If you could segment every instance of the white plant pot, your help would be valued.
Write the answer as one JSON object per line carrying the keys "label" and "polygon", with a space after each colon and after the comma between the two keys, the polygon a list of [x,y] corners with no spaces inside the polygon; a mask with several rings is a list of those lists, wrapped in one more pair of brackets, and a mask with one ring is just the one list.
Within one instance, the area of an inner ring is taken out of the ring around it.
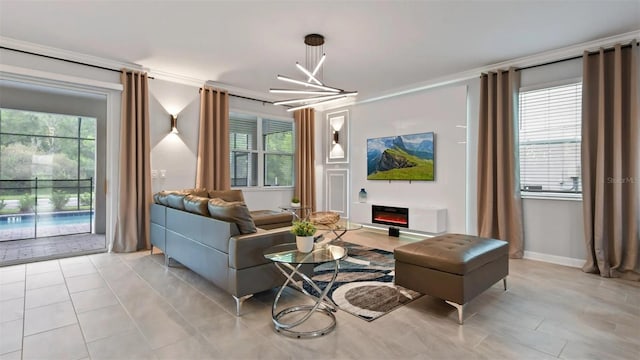
{"label": "white plant pot", "polygon": [[314,237],[312,236],[296,236],[296,243],[298,251],[305,253],[311,252],[313,250],[314,242]]}
{"label": "white plant pot", "polygon": [[292,208],[298,208],[300,207],[300,203],[293,203],[293,202],[290,204]]}

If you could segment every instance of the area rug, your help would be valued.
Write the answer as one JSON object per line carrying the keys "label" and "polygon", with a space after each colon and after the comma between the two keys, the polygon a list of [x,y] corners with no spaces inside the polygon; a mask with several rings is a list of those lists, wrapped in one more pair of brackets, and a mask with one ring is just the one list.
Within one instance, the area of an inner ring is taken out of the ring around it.
{"label": "area rug", "polygon": [[[338,276],[329,293],[329,297],[337,304],[340,309],[367,321],[372,321],[418,298],[421,294],[394,284],[394,261],[393,254],[389,252],[340,241],[336,241],[331,244],[347,248],[348,257],[340,262],[340,268]],[[313,279],[323,290],[329,282],[333,273],[333,264],[329,263],[315,266]],[[304,287],[306,291],[317,296],[317,292],[309,285],[305,283]]]}

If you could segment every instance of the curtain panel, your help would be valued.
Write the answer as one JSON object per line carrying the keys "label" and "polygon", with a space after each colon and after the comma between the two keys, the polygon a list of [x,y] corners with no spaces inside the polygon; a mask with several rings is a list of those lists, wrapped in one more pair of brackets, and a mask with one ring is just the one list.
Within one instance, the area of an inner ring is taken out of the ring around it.
{"label": "curtain panel", "polygon": [[582,155],[583,207],[587,260],[583,268],[585,272],[596,273],[604,277],[619,277],[640,281],[640,239],[638,221],[638,187],[640,183],[638,176],[638,150],[639,134],[637,53],[639,47],[617,45],[612,49],[601,49],[596,53],[585,52],[583,56]]}
{"label": "curtain panel", "polygon": [[128,70],[122,70],[121,77],[121,82],[123,86],[121,109],[120,154],[119,203],[115,229],[115,235],[110,251],[119,252],[131,252],[143,249],[149,249],[150,245],[149,233],[150,223],[150,206],[152,197],[150,169],[149,109],[148,79],[147,74]]}
{"label": "curtain panel", "polygon": [[312,212],[316,210],[315,187],[315,125],[314,126],[315,110],[311,108],[307,108],[298,110],[294,112],[294,119],[296,130],[296,166],[294,196],[299,197],[302,207],[310,207]]}
{"label": "curtain panel", "polygon": [[519,178],[519,169],[517,157],[518,145],[518,137],[517,133],[519,74],[514,68],[507,71],[490,72],[481,76],[481,90],[479,124],[478,157],[478,222],[479,236],[504,240],[509,243],[509,257],[514,258],[522,258],[524,241]]}
{"label": "curtain panel", "polygon": [[230,190],[230,160],[229,137],[229,97],[228,92],[204,86],[200,91],[200,116],[198,150],[197,160],[196,187],[212,190]]}

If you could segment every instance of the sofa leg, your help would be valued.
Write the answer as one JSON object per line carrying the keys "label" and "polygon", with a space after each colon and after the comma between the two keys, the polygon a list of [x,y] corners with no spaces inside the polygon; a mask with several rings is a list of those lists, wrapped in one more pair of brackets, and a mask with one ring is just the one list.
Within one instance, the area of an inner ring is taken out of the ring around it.
{"label": "sofa leg", "polygon": [[504,291],[507,291],[507,281],[506,277],[504,278],[503,279],[503,283]]}
{"label": "sofa leg", "polygon": [[460,325],[463,325],[463,309],[464,305],[459,304],[446,300],[445,301],[446,303],[456,308],[458,313],[458,321]]}
{"label": "sofa leg", "polygon": [[236,302],[236,316],[240,316],[241,314],[241,308],[243,303],[248,299],[253,296],[253,294],[249,294],[241,297],[237,297],[233,295],[232,295]]}
{"label": "sofa leg", "polygon": [[169,257],[165,252],[164,257],[164,263],[165,267],[169,267],[170,262],[170,258]]}
{"label": "sofa leg", "polygon": [[153,250],[154,248],[152,244],[150,250],[150,255],[153,255]]}

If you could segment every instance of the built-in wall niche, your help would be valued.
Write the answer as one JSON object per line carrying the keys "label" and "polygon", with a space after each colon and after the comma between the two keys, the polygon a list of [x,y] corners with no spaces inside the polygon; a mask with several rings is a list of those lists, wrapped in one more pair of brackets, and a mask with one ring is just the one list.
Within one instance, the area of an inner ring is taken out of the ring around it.
{"label": "built-in wall niche", "polygon": [[326,163],[348,163],[349,153],[349,111],[347,110],[340,111],[327,114],[327,154]]}

